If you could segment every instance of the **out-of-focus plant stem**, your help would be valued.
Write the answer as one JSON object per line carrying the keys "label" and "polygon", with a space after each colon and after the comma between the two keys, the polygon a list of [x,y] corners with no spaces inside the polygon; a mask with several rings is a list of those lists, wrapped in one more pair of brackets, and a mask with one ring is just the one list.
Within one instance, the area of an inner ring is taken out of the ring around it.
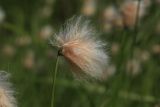
{"label": "out-of-focus plant stem", "polygon": [[55,104],[55,89],[56,83],[56,79],[58,68],[59,59],[59,55],[57,55],[57,57],[55,67],[54,73],[53,78],[54,76],[53,80],[52,89],[52,94],[51,103],[51,107],[56,107],[54,106]]}
{"label": "out-of-focus plant stem", "polygon": [[137,12],[135,13],[137,13],[135,17],[136,17],[135,26],[135,33],[133,43],[133,45],[136,45],[136,38],[138,33],[139,25],[139,16],[140,10],[141,0],[138,0],[138,2],[137,6],[138,4],[137,8]]}

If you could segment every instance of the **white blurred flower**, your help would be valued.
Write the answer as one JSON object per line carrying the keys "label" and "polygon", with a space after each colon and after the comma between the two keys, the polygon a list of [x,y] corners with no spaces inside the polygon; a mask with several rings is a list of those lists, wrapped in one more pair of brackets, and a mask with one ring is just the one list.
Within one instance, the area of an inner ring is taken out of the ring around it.
{"label": "white blurred flower", "polygon": [[35,66],[35,55],[33,51],[31,50],[29,50],[26,54],[23,60],[23,64],[25,68],[29,69],[33,69]]}
{"label": "white blurred flower", "polygon": [[110,6],[106,8],[103,12],[103,25],[104,31],[109,32],[111,31],[113,27],[118,26],[119,27],[123,26],[123,23],[122,18],[115,7],[114,6]]}
{"label": "white blurred flower", "polygon": [[156,0],[157,3],[160,4],[160,0]]}
{"label": "white blurred flower", "polygon": [[155,54],[160,54],[160,44],[156,44],[152,46],[152,52]]}
{"label": "white blurred flower", "polygon": [[95,14],[97,6],[96,5],[96,0],[84,0],[83,3],[84,1],[82,8],[81,9],[81,13],[87,16],[91,16]]}
{"label": "white blurred flower", "polygon": [[160,107],[160,103],[157,103],[157,105],[156,103],[154,107]]}
{"label": "white blurred flower", "polygon": [[149,60],[150,56],[150,53],[147,51],[143,51],[141,55],[142,62],[143,60],[144,62],[148,60]]}
{"label": "white blurred flower", "polygon": [[106,8],[103,13],[104,19],[105,21],[109,22],[113,22],[114,19],[115,21],[117,14],[118,16],[118,13],[115,7],[114,6],[110,6]]}
{"label": "white blurred flower", "polygon": [[52,34],[53,36],[53,27],[49,25],[47,25],[43,27],[42,28],[40,31],[40,35],[39,33],[40,37],[41,38],[45,40],[48,39]]}
{"label": "white blurred flower", "polygon": [[19,36],[21,37],[17,37],[15,42],[17,42],[15,43],[19,46],[26,46],[30,44],[31,44],[32,41],[30,36]]}
{"label": "white blurred flower", "polygon": [[103,80],[107,80],[109,77],[113,76],[116,72],[116,66],[112,64],[113,65],[108,65],[107,69],[106,67],[106,72],[104,72],[103,77],[102,75]]}
{"label": "white blurred flower", "polygon": [[142,51],[141,56],[141,60],[145,62],[145,61],[149,60],[150,56],[150,53],[147,51]]}
{"label": "white blurred flower", "polygon": [[[142,0],[138,1],[140,0],[127,0],[121,5],[120,9],[123,16],[123,19],[125,26],[132,27],[134,27],[135,23],[136,25],[137,16],[138,14],[138,18],[139,20],[143,18],[146,14],[148,5],[149,5],[149,2]],[[138,7],[139,5],[139,9]],[[138,9],[140,10],[137,10]]]}
{"label": "white blurred flower", "polygon": [[14,46],[7,44],[3,46],[2,51],[4,55],[11,57],[15,55],[16,50]]}
{"label": "white blurred flower", "polygon": [[52,8],[55,1],[56,0],[45,0],[43,5],[40,10],[39,13],[42,18],[47,18],[51,16],[53,12],[53,8]]}
{"label": "white blurred flower", "polygon": [[138,75],[141,71],[141,67],[140,64],[141,64],[139,60],[135,59],[131,59],[133,60],[128,60],[126,67],[127,73],[134,76]]}
{"label": "white blurred flower", "polygon": [[145,6],[148,7],[152,4],[152,1],[150,0],[142,0]]}
{"label": "white blurred flower", "polygon": [[141,62],[145,62],[150,59],[150,52],[146,50],[143,50],[138,48],[136,49],[134,54],[136,58],[140,60]]}
{"label": "white blurred flower", "polygon": [[[103,12],[103,25],[104,31],[109,32],[114,28],[118,28],[121,29],[125,27],[133,28],[135,25],[137,21],[138,20],[140,20],[147,14],[147,10],[151,3],[151,1],[149,0],[141,0],[140,2],[137,0],[125,0],[124,2],[120,4],[120,7],[110,6],[107,7]],[[138,9],[140,10],[137,10]]]}
{"label": "white blurred flower", "polygon": [[113,43],[111,47],[111,51],[113,55],[116,55],[118,52],[120,48],[120,45],[117,43]]}
{"label": "white blurred flower", "polygon": [[51,7],[47,6],[45,6],[45,8],[44,6],[40,12],[43,18],[47,18],[51,16],[52,12],[53,12]]}

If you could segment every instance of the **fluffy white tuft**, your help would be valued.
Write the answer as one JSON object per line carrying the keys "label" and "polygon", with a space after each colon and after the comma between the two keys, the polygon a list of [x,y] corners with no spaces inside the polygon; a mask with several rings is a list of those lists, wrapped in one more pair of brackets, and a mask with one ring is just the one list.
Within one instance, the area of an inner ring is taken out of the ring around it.
{"label": "fluffy white tuft", "polygon": [[96,34],[95,30],[90,24],[88,20],[83,20],[83,17],[74,18],[76,17],[72,18],[71,18],[54,38],[51,42],[53,46],[56,46],[61,49],[61,52],[67,61],[69,61],[73,69],[73,73],[78,77],[83,75],[84,76],[89,76],[100,80],[106,68],[106,66],[108,62],[108,56],[106,55],[105,48],[106,44],[96,38],[97,32]]}
{"label": "fluffy white tuft", "polygon": [[18,107],[16,105],[16,101],[14,97],[14,92],[12,88],[12,84],[8,82],[9,74],[3,71],[0,71],[0,107]]}

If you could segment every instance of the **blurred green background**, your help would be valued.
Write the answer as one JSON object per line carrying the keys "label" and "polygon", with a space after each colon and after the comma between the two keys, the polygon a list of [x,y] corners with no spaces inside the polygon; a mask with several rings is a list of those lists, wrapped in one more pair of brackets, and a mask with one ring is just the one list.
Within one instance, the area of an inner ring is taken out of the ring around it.
{"label": "blurred green background", "polygon": [[116,18],[116,16],[110,17],[113,13],[104,13],[106,8],[114,5],[118,12],[121,11],[121,6],[124,1],[122,0],[0,0],[0,70],[4,70],[12,74],[11,82],[13,83],[16,90],[16,95],[19,107],[50,107],[52,79],[51,73],[54,69],[57,52],[49,43],[48,39],[57,32],[61,25],[68,19],[75,15],[83,15],[90,19],[100,33],[100,38],[101,38],[108,43],[107,51],[110,57],[110,61],[109,65],[106,69],[106,74],[104,74],[104,81],[97,81],[85,82],[76,80],[72,75],[69,67],[62,57],[60,60],[59,69],[57,77],[56,90],[56,107],[160,107],[160,0],[151,0],[147,8],[144,16],[137,21],[138,23],[133,26],[119,25],[118,27],[113,25],[114,21],[112,18]]}

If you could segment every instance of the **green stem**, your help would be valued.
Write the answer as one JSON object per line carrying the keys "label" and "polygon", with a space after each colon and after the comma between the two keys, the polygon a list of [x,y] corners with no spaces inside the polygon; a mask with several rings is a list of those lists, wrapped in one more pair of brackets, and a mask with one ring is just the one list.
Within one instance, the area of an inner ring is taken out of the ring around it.
{"label": "green stem", "polygon": [[135,26],[134,32],[136,33],[134,35],[133,38],[134,36],[133,41],[133,45],[136,45],[136,40],[138,32],[139,24],[139,16],[141,3],[141,0],[138,0],[137,8],[137,12],[135,13],[137,13],[135,17],[136,17]]}
{"label": "green stem", "polygon": [[54,107],[55,97],[55,89],[56,79],[58,68],[59,59],[59,55],[57,55],[55,68],[54,73],[53,77],[54,76],[53,80],[52,89],[52,94],[51,103],[51,107]]}

